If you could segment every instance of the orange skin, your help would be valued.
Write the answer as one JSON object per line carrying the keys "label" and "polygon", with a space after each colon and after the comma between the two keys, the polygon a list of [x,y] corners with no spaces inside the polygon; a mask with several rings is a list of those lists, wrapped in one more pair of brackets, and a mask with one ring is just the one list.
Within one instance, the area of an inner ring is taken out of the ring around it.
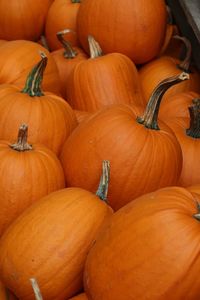
{"label": "orange skin", "polygon": [[67,35],[67,39],[71,44],[73,46],[78,46],[78,41],[76,33],[76,20],[77,14],[79,9],[80,3],[74,3],[73,4],[71,0],[54,0],[48,12],[46,20],[45,29],[45,34],[47,41],[48,45],[52,51],[58,49],[62,47],[59,41],[57,40],[56,33],[64,29],[70,29],[74,31],[75,33],[70,33]]}
{"label": "orange skin", "polygon": [[86,294],[84,293],[82,293],[72,298],[68,299],[69,300],[88,300],[88,298]]}
{"label": "orange skin", "polygon": [[42,145],[33,144],[33,150],[19,152],[9,147],[11,143],[4,141],[0,141],[0,168],[1,172],[0,191],[0,204],[1,208],[0,213],[0,237],[10,224],[14,220],[29,206],[42,197],[52,192],[65,187],[65,183],[63,170],[59,161],[55,154],[47,148]]}
{"label": "orange skin", "polygon": [[187,187],[187,190],[189,190],[200,204],[200,184],[195,184],[197,185],[194,185]]}
{"label": "orange skin", "polygon": [[197,300],[199,296],[200,279],[198,275],[200,266],[200,229],[200,223],[192,216],[198,212],[196,202],[190,192],[183,188],[177,187],[162,188],[153,193],[147,194],[134,200],[114,214],[109,224],[101,234],[90,251],[86,262],[84,276],[84,287],[89,299],[98,300],[122,300],[126,299],[139,300],[181,300],[185,299],[190,300]]}
{"label": "orange skin", "polygon": [[66,90],[68,89],[69,81],[69,77],[71,73],[75,67],[79,62],[87,59],[88,57],[85,52],[81,49],[77,47],[73,47],[74,50],[78,53],[76,57],[71,59],[69,58],[65,58],[63,54],[64,53],[64,49],[59,49],[52,52],[51,51],[51,55],[55,61],[56,64],[58,69],[61,85],[61,91],[62,97],[66,99],[67,101],[66,94]]}
{"label": "orange skin", "polygon": [[67,100],[74,109],[94,112],[106,106],[113,104],[118,104],[122,103],[143,106],[144,102],[137,70],[133,62],[127,56],[117,53],[113,53],[94,58],[92,58],[79,62],[75,67],[69,78],[69,83],[67,87]]}
{"label": "orange skin", "polygon": [[[163,80],[171,76],[174,76],[180,73],[180,69],[176,66],[181,62],[177,59],[169,56],[163,56],[156,59],[141,67],[139,71],[139,76],[140,80],[145,101],[147,103],[150,96],[154,88]],[[179,93],[192,91],[200,94],[200,74],[196,70],[192,70],[192,73],[189,73],[190,79],[183,82],[177,85],[172,86],[165,94],[163,97],[163,100],[167,99]]]}
{"label": "orange skin", "polygon": [[60,158],[64,170],[66,182],[68,186],[79,186],[94,192],[101,170],[101,161],[104,159],[110,160],[111,170],[108,200],[113,209],[116,210],[140,195],[155,190],[160,187],[175,185],[178,181],[182,166],[182,155],[180,146],[171,129],[163,123],[159,121],[160,130],[151,130],[146,128],[136,121],[136,117],[142,115],[141,110],[125,105],[114,105],[98,112],[80,124],[74,131],[65,143]]}
{"label": "orange skin", "polygon": [[3,139],[12,141],[16,139],[17,130],[22,122],[28,124],[29,128],[29,138],[31,143],[42,143],[57,154],[59,154],[65,141],[77,125],[76,117],[72,109],[67,102],[63,99],[51,93],[47,93],[43,96],[37,97],[38,96],[32,97],[27,94],[21,92],[19,88],[13,85],[0,85],[0,138]]}
{"label": "orange skin", "polygon": [[58,70],[54,60],[53,59],[47,49],[46,49],[39,44],[34,42],[28,41],[23,41],[11,41],[4,44],[0,47],[0,83],[11,83],[23,88],[27,77],[30,71],[34,65],[38,62],[39,56],[39,51],[44,52],[48,58],[48,63],[44,75],[42,87],[44,91],[48,91],[60,95],[61,89],[61,84],[59,79]]}
{"label": "orange skin", "polygon": [[2,283],[1,281],[0,284],[0,299],[3,300],[17,300],[17,298],[9,291],[8,291]]}
{"label": "orange skin", "polygon": [[100,45],[104,53],[110,53],[117,52],[125,54],[137,64],[144,63],[154,58],[160,51],[165,37],[166,21],[167,16],[165,2],[162,0],[139,0],[119,0],[116,6],[114,1],[110,0],[104,0],[96,2],[89,0],[84,0],[81,4],[77,18],[77,31],[80,42],[85,51],[88,51],[88,47],[87,38],[88,34],[92,35]]}
{"label": "orange skin", "polygon": [[83,121],[91,116],[92,114],[88,112],[78,110],[74,110],[74,114],[75,113],[78,124],[79,124]]}
{"label": "orange skin", "polygon": [[53,300],[66,300],[79,292],[82,288],[83,271],[86,257],[97,236],[110,219],[112,212],[111,208],[94,194],[82,189],[76,188],[68,188],[50,194],[38,201],[27,210],[14,222],[13,222],[0,241],[0,276],[9,288],[18,296],[20,300],[35,300],[32,288],[29,282],[29,278],[36,278],[44,299]]}
{"label": "orange skin", "polygon": [[52,0],[26,0],[14,1],[1,0],[0,5],[0,39],[15,40],[20,39],[36,41],[40,36],[42,34],[45,22],[46,15]]}

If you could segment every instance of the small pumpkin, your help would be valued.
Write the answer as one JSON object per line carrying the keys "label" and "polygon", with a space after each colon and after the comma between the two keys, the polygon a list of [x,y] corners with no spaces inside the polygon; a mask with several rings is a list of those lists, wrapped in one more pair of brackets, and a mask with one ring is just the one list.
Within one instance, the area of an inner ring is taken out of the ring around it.
{"label": "small pumpkin", "polygon": [[186,299],[195,300],[199,298],[200,280],[198,274],[200,266],[200,247],[199,240],[200,236],[199,225],[199,221],[200,211],[196,201],[190,192],[183,188],[177,187],[168,187],[138,198],[126,205],[113,215],[108,226],[104,230],[98,238],[89,253],[86,262],[84,276],[84,287],[89,299],[98,300],[122,300],[126,299],[141,300],[181,300]]}
{"label": "small pumpkin", "polygon": [[1,208],[0,213],[0,237],[7,228],[27,207],[47,194],[65,187],[64,173],[59,160],[54,153],[42,145],[34,144],[32,145],[27,142],[27,137],[28,125],[22,124],[19,129],[17,142],[11,143],[7,141],[0,141],[0,173],[1,177],[0,186],[0,204]]}
{"label": "small pumpkin", "polygon": [[81,187],[93,191],[97,183],[100,170],[99,165],[99,161],[103,158],[110,160],[112,167],[111,174],[110,191],[108,200],[113,209],[116,210],[140,195],[157,189],[165,186],[176,185],[179,178],[182,166],[182,155],[180,146],[172,130],[164,123],[161,120],[158,127],[158,114],[160,102],[165,91],[171,86],[189,78],[188,74],[182,73],[178,76],[169,78],[161,82],[151,97],[144,113],[135,106],[121,105],[115,105],[105,108],[94,114],[83,122],[77,127],[66,141],[61,153],[60,158],[64,171],[67,185]]}
{"label": "small pumpkin", "polygon": [[16,135],[16,130],[20,125],[22,121],[29,125],[29,136],[32,143],[42,143],[57,154],[59,153],[65,141],[77,124],[75,115],[72,109],[65,100],[51,93],[43,93],[41,86],[44,71],[47,64],[47,56],[42,51],[40,61],[31,71],[27,78],[25,86],[23,90],[19,89],[17,86],[11,85],[0,85],[0,139],[10,140],[14,140]]}
{"label": "small pumpkin", "polygon": [[[61,48],[61,46],[56,36],[57,33],[65,28],[68,28],[76,32],[76,21],[77,15],[80,5],[80,0],[54,0],[48,12],[46,20],[45,29],[45,34],[47,41],[48,44],[51,50],[51,51],[56,50]],[[78,44],[78,40],[76,34],[70,33],[68,35],[68,40],[71,44],[73,46],[77,46]]]}
{"label": "small pumpkin", "polygon": [[65,300],[77,294],[82,288],[83,271],[86,257],[90,249],[96,238],[107,224],[112,216],[112,210],[105,202],[108,189],[109,171],[109,162],[103,161],[103,172],[96,195],[90,192],[79,188],[66,188],[50,194],[36,202],[14,221],[2,237],[0,241],[0,277],[5,284],[9,288],[22,300],[34,300],[35,298],[30,282],[30,278],[35,278],[40,288],[41,293],[44,299],[48,299]]}
{"label": "small pumpkin", "polygon": [[106,106],[113,104],[125,103],[128,104],[135,104],[139,106],[143,106],[144,102],[138,75],[138,72],[134,63],[125,55],[118,53],[113,53],[105,55],[102,55],[102,51],[99,45],[93,37],[89,35],[88,40],[90,48],[90,59],[80,61],[73,69],[69,77],[69,83],[66,87],[66,94],[67,100],[74,109],[79,110],[94,112]]}
{"label": "small pumpkin", "polygon": [[185,59],[181,61],[175,58],[168,56],[162,56],[154,60],[143,66],[139,70],[139,76],[140,80],[145,101],[147,102],[152,92],[159,82],[170,76],[174,76],[180,73],[180,70],[182,70],[190,75],[190,80],[183,82],[179,85],[171,87],[165,94],[164,99],[172,96],[178,93],[184,92],[191,91],[198,93],[200,93],[200,75],[196,69],[190,66],[191,56],[191,44],[189,40],[184,37],[176,36],[177,39],[182,41],[187,49]]}

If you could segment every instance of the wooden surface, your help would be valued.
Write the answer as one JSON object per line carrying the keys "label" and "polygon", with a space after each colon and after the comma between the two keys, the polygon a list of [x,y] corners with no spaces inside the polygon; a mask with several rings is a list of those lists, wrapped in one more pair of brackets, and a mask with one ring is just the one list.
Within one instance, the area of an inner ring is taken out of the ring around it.
{"label": "wooden surface", "polygon": [[193,60],[194,63],[200,71],[200,0],[166,0],[167,3],[171,9],[175,22],[178,26],[180,30],[182,35],[186,36],[191,42],[192,46]]}

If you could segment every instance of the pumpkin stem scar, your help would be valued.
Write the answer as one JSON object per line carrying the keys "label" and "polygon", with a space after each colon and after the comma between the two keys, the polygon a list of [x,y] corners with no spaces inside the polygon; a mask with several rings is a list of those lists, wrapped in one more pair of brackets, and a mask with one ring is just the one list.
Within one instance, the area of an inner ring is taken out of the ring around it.
{"label": "pumpkin stem scar", "polygon": [[100,180],[99,186],[97,191],[96,194],[100,199],[106,202],[107,202],[107,198],[108,188],[110,177],[110,162],[108,160],[104,160],[102,164],[102,174]]}

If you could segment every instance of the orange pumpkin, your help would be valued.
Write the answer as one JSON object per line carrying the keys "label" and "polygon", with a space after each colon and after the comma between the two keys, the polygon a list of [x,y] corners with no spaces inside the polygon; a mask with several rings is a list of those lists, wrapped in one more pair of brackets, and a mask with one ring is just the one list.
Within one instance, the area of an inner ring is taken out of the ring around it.
{"label": "orange pumpkin", "polygon": [[80,61],[73,69],[69,77],[69,82],[66,88],[66,96],[67,100],[74,109],[92,112],[96,111],[101,108],[112,104],[126,103],[127,104],[135,104],[139,106],[143,106],[143,98],[137,70],[133,62],[125,55],[118,53],[113,53],[102,56],[101,48],[91,35],[88,39],[90,47],[90,59]]}
{"label": "orange pumpkin", "polygon": [[68,299],[69,300],[88,300],[88,298],[86,294],[84,293],[82,293],[72,298]]}
{"label": "orange pumpkin", "polygon": [[30,139],[33,143],[42,143],[52,150],[57,154],[59,153],[64,142],[71,133],[77,124],[75,115],[72,109],[65,100],[51,93],[44,93],[41,89],[41,83],[43,75],[47,62],[47,56],[43,53],[41,53],[41,60],[32,70],[28,76],[24,89],[20,90],[17,86],[11,85],[0,85],[0,139],[14,140],[16,135],[16,130],[20,125],[22,121],[29,125],[30,131],[29,135]]}
{"label": "orange pumpkin", "polygon": [[169,127],[161,121],[157,122],[159,106],[162,96],[167,89],[172,85],[188,78],[188,74],[182,73],[181,75],[166,80],[161,83],[154,92],[142,117],[138,117],[142,112],[135,107],[126,105],[114,105],[106,108],[94,114],[79,125],[70,136],[65,143],[60,158],[65,174],[66,182],[68,186],[80,186],[93,192],[97,183],[100,170],[99,167],[99,161],[106,159],[110,160],[112,166],[111,173],[110,191],[108,199],[110,205],[116,210],[140,195],[157,189],[160,187],[168,186],[177,184],[180,174],[182,166],[182,155],[180,146],[175,136]]}
{"label": "orange pumpkin", "polygon": [[0,83],[11,83],[23,88],[26,79],[30,70],[38,61],[38,52],[44,52],[48,58],[48,62],[44,76],[43,85],[44,90],[60,95],[61,89],[61,84],[59,79],[58,70],[54,60],[53,59],[47,49],[36,43],[29,41],[24,41],[21,40],[17,41],[12,41],[5,43],[0,48],[0,70],[1,68],[0,77]]}
{"label": "orange pumpkin", "polygon": [[122,300],[126,299],[139,300],[181,300],[186,299],[195,300],[199,299],[200,280],[197,275],[200,267],[200,246],[199,241],[200,235],[198,218],[200,214],[197,204],[190,192],[183,188],[177,187],[169,187],[157,191],[153,193],[147,194],[129,203],[113,215],[109,224],[100,235],[90,251],[86,261],[84,276],[84,287],[89,299],[98,300]]}
{"label": "orange pumpkin", "polygon": [[[3,300],[17,300],[17,298],[7,289],[5,287],[0,280],[0,299]],[[87,299],[86,297],[85,299]]]}
{"label": "orange pumpkin", "polygon": [[0,277],[5,284],[22,300],[34,300],[34,294],[30,282],[30,278],[35,278],[40,288],[41,293],[44,299],[48,299],[65,300],[77,294],[82,288],[82,283],[84,264],[88,253],[97,236],[107,223],[112,215],[112,210],[105,202],[99,199],[98,194],[101,198],[105,199],[107,193],[109,173],[108,163],[104,161],[104,170],[98,190],[97,195],[83,189],[77,188],[68,188],[52,193],[38,201],[17,218],[11,225],[0,240]]}
{"label": "orange pumpkin", "polygon": [[[57,33],[65,28],[68,28],[75,31],[76,33],[76,19],[80,4],[80,0],[54,0],[48,12],[48,14],[46,20],[45,30],[45,34],[47,41],[48,44],[51,50],[55,50],[61,48],[61,46],[56,36]],[[72,33],[69,33],[68,37],[68,41],[73,45],[71,46],[77,46],[78,42],[77,35]]]}
{"label": "orange pumpkin", "polygon": [[186,58],[182,61],[175,58],[168,56],[163,56],[156,59],[141,67],[139,71],[139,76],[140,80],[145,101],[147,102],[152,92],[157,85],[160,81],[165,79],[165,78],[179,74],[181,70],[190,74],[190,80],[183,82],[179,85],[171,87],[165,94],[164,99],[172,96],[178,93],[190,91],[200,93],[200,74],[192,66],[190,69],[191,51],[191,46],[190,41],[183,37],[176,37],[184,43],[187,48]]}
{"label": "orange pumpkin", "polygon": [[69,77],[72,71],[79,62],[87,59],[88,57],[84,51],[80,48],[76,47],[72,47],[70,43],[66,40],[64,39],[63,35],[68,34],[72,31],[67,29],[57,33],[57,36],[61,43],[63,47],[64,48],[56,50],[52,52],[51,51],[51,55],[55,61],[57,66],[60,78],[61,84],[61,91],[62,95],[66,100],[66,91],[68,88],[69,82],[68,84],[69,78]]}
{"label": "orange pumpkin", "polygon": [[0,0],[0,39],[15,40],[19,39],[32,40],[36,41],[42,33],[44,27],[46,15],[52,1],[53,0],[26,0],[14,1]]}
{"label": "orange pumpkin", "polygon": [[118,52],[126,55],[134,61],[134,63],[139,64],[144,63],[154,58],[160,52],[164,39],[166,24],[166,18],[167,16],[165,2],[162,0],[139,0],[120,0],[116,1],[108,0],[99,0],[98,2],[91,0],[84,0],[81,4],[77,17],[77,31],[80,42],[85,51],[89,51],[87,40],[88,35],[92,35],[100,44],[104,53],[109,53]]}

